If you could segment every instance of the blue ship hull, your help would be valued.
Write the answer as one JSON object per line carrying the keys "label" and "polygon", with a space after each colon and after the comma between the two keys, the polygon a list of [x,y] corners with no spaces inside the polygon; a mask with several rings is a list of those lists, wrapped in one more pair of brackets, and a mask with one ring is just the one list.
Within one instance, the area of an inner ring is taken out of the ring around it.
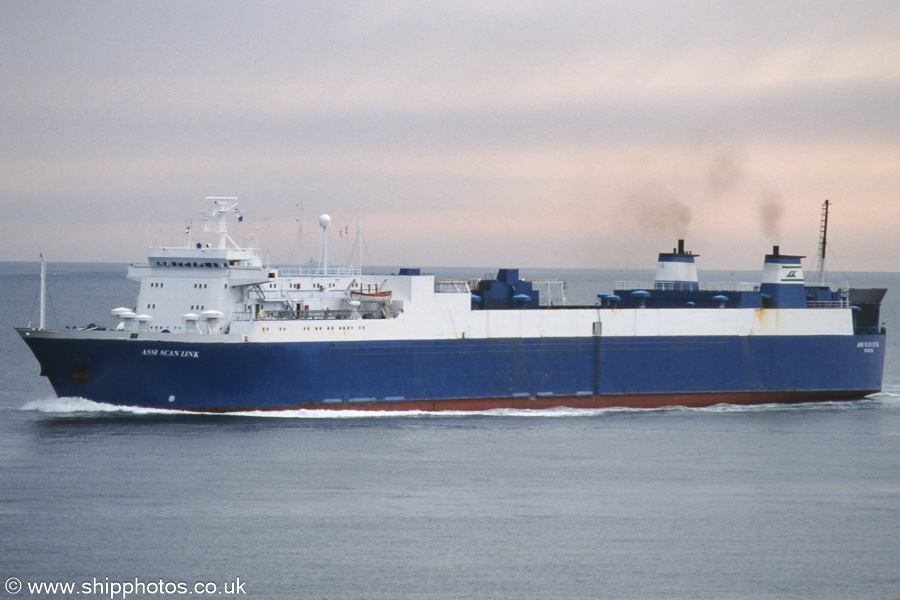
{"label": "blue ship hull", "polygon": [[99,339],[52,337],[20,330],[57,394],[119,405],[205,411],[305,408],[417,410],[481,410],[494,408],[706,406],[724,402],[742,404],[860,398],[881,390],[885,334],[790,336],[600,337],[343,342],[337,343],[203,343],[113,338]]}

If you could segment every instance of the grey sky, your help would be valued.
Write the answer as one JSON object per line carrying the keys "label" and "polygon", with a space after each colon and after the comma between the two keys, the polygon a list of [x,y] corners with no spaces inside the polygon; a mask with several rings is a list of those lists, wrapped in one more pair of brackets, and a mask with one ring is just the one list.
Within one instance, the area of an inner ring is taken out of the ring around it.
{"label": "grey sky", "polygon": [[0,203],[0,231],[7,243],[2,259],[31,260],[39,251],[73,260],[139,260],[150,241],[170,243],[175,222],[197,215],[207,195],[235,195],[277,263],[295,256],[295,204],[302,199],[308,213],[330,212],[338,222],[353,221],[361,208],[371,261],[380,264],[603,267],[648,262],[684,234],[712,268],[756,268],[772,242],[804,254],[814,251],[819,207],[825,198],[834,200],[834,240],[846,269],[900,269],[900,201],[900,6],[892,2],[723,3],[719,2],[376,3],[218,2],[10,2],[0,4]]}

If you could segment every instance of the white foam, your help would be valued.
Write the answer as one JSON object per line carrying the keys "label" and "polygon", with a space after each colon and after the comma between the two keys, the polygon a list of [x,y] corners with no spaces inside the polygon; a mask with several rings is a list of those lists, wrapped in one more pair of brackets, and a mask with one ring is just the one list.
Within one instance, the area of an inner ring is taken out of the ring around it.
{"label": "white foam", "polygon": [[591,409],[560,407],[545,409],[516,409],[502,408],[477,411],[446,410],[438,411],[429,411],[415,410],[407,411],[393,410],[395,411],[340,409],[303,409],[246,411],[221,413],[225,415],[273,418],[364,418],[409,417],[429,418],[485,416],[500,417],[535,417],[550,418],[595,416],[605,414],[627,412],[644,412],[664,410],[679,410],[680,406],[663,409],[642,409],[619,407]]}
{"label": "white foam", "polygon": [[544,409],[494,409],[479,411],[464,411],[450,410],[446,411],[396,410],[312,409],[259,410],[207,413],[201,412],[113,405],[75,397],[65,397],[36,400],[28,402],[19,410],[61,415],[70,415],[103,413],[189,415],[198,415],[228,417],[276,418],[289,419],[341,419],[415,417],[461,417],[482,416],[505,417],[533,417],[554,418],[595,416],[605,414],[627,412],[643,412],[665,410],[678,410],[679,406],[663,409],[640,409],[619,407],[596,409],[582,409],[563,407]]}
{"label": "white foam", "polygon": [[433,418],[485,416],[515,418],[578,418],[607,416],[624,413],[647,414],[682,412],[721,413],[735,413],[781,411],[805,411],[854,409],[881,405],[892,408],[900,408],[900,390],[891,390],[875,394],[866,399],[846,401],[830,401],[796,404],[771,404],[747,405],[719,404],[707,407],[689,407],[677,406],[654,408],[639,408],[617,407],[591,409],[560,407],[544,409],[513,409],[505,408],[480,411],[383,411],[344,409],[312,409],[256,410],[215,413],[112,405],[75,397],[52,398],[30,401],[23,405],[20,410],[59,415],[74,415],[105,413],[118,413],[138,415],[150,415],[154,414],[177,415],[295,419],[325,419]]}
{"label": "white foam", "polygon": [[340,409],[336,410],[322,409],[288,409],[286,410],[267,410],[239,411],[223,413],[218,413],[224,416],[235,416],[269,418],[330,419],[401,417],[420,416],[434,414],[426,411],[383,411]]}
{"label": "white foam", "polygon": [[880,393],[872,395],[871,399],[876,401],[883,406],[893,408],[900,408],[900,389],[894,388],[896,389],[887,389]]}
{"label": "white foam", "polygon": [[118,413],[141,414],[185,414],[184,411],[113,405],[104,403],[100,403],[82,398],[74,397],[63,397],[30,401],[23,405],[20,410],[63,415],[67,414],[74,415],[85,413]]}
{"label": "white foam", "polygon": [[863,400],[831,401],[796,403],[776,403],[749,405],[719,404],[707,407],[685,408],[684,410],[700,412],[723,413],[758,412],[779,411],[813,411],[820,410],[853,409],[871,406],[872,400],[861,399]]}
{"label": "white foam", "polygon": [[520,409],[502,408],[479,411],[459,411],[455,410],[439,411],[378,411],[343,409],[307,409],[246,411],[221,413],[225,415],[273,418],[300,418],[315,419],[358,418],[411,417],[430,418],[483,416],[500,417],[578,418],[593,417],[626,413],[647,414],[679,412],[729,413],[780,411],[849,410],[870,407],[874,405],[900,406],[900,390],[878,393],[861,400],[829,401],[789,404],[776,403],[752,405],[719,404],[706,407],[695,407],[673,406],[654,408],[611,407],[586,409],[581,408],[558,407],[543,409]]}

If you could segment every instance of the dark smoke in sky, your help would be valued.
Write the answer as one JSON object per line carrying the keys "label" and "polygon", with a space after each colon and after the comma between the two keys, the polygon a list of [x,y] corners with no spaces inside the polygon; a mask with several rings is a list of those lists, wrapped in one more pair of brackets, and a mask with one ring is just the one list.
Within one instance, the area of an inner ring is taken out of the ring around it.
{"label": "dark smoke in sky", "polygon": [[740,205],[756,205],[759,226],[763,235],[770,241],[780,242],[783,219],[785,211],[785,200],[782,194],[766,185],[758,179],[747,174],[737,152],[719,151],[713,155],[707,169],[697,187],[697,195],[690,200],[682,200],[665,185],[657,181],[648,182],[628,195],[623,204],[623,216],[637,226],[640,232],[670,234],[682,238],[687,236],[692,217],[692,208],[698,208],[702,211],[712,211],[716,218],[729,219],[734,207]]}
{"label": "dark smoke in sky", "polygon": [[721,196],[731,191],[744,181],[745,176],[737,158],[732,153],[720,152],[714,156],[707,176],[707,180],[710,191],[716,196]]}
{"label": "dark smoke in sky", "polygon": [[692,217],[690,208],[683,202],[674,197],[672,193],[660,184],[648,184],[642,189],[632,193],[626,200],[626,208],[642,231],[651,232],[669,233],[685,238]]}
{"label": "dark smoke in sky", "polygon": [[763,232],[769,240],[776,242],[780,241],[781,233],[781,220],[784,212],[783,197],[778,193],[771,190],[765,190],[762,195],[758,203],[760,222],[763,228]]}
{"label": "dark smoke in sky", "polygon": [[751,180],[746,174],[736,153],[728,151],[721,151],[716,153],[711,162],[707,175],[707,183],[712,198],[722,202],[740,201],[735,197],[742,189],[746,192],[748,188],[762,189],[754,193],[758,195],[757,205],[759,221],[763,233],[770,241],[779,242],[781,237],[781,225],[784,212],[784,199],[781,193],[763,186],[757,181]]}

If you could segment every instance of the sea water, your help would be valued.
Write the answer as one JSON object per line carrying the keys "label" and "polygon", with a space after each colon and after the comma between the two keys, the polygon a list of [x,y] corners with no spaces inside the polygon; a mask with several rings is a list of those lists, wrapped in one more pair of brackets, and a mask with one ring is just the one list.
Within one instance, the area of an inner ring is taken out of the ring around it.
{"label": "sea water", "polygon": [[[900,326],[900,275],[852,274],[856,287],[890,287],[881,316],[890,328],[884,393],[859,402],[825,402],[801,406],[713,407],[707,409],[495,411],[480,413],[339,413],[311,410],[213,415],[118,408],[73,398],[56,399],[14,327],[36,320],[37,265],[0,262],[0,521],[0,598],[179,598],[193,596],[335,599],[580,598],[754,598],[879,599],[900,597],[900,350],[892,331]],[[120,265],[50,265],[50,326],[106,324],[111,307],[133,305],[137,290]],[[570,302],[589,303],[617,279],[648,279],[649,273],[522,271],[523,277],[566,277]],[[37,591],[36,584],[71,583],[72,593]],[[711,278],[747,278],[747,274],[716,273]]]}

